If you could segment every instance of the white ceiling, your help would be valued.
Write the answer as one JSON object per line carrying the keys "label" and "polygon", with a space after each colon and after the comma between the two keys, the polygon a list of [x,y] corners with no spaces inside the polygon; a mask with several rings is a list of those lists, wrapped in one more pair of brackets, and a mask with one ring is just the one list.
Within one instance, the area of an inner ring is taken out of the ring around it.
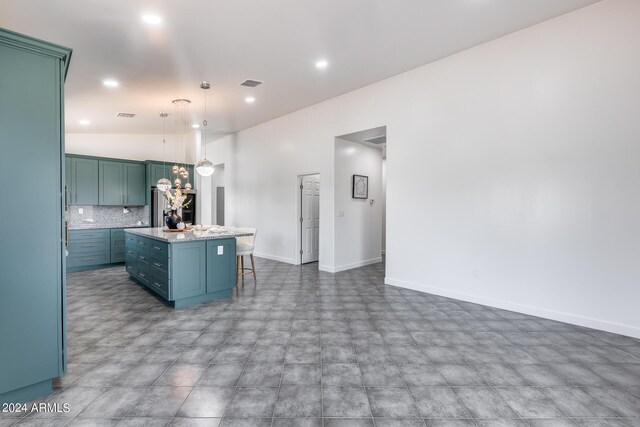
{"label": "white ceiling", "polygon": [[[173,112],[171,99],[188,96],[193,102],[191,111],[194,123],[203,119],[203,95],[199,87],[200,80],[210,81],[213,87],[208,93],[209,135],[222,135],[243,129],[350,91],[598,1],[594,0],[196,0],[183,1],[150,0],[0,0],[0,26],[12,30],[73,48],[74,52],[66,86],[66,124],[68,132],[111,133],[161,133],[160,111]],[[143,13],[153,13],[162,17],[163,23],[155,27],[141,22]],[[265,81],[263,85],[254,89],[240,87],[239,83],[248,78]],[[117,89],[107,89],[101,83],[104,78],[115,78],[121,83]],[[329,67],[324,72],[315,68],[317,59],[329,60]],[[136,119],[116,119],[116,112],[134,112]],[[257,98],[253,105],[245,103],[244,98],[249,95]],[[89,127],[78,124],[80,119],[90,119]]]}
{"label": "white ceiling", "polygon": [[353,142],[361,143],[375,148],[381,148],[386,145],[386,142],[382,144],[374,144],[369,142],[368,140],[374,138],[382,137],[386,137],[386,126],[383,126],[374,128],[343,135],[336,137],[337,138]]}

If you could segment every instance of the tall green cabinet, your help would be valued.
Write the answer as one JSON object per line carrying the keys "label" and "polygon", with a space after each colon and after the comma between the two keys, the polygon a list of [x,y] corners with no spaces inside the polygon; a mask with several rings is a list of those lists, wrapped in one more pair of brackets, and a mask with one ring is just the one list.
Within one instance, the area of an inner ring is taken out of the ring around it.
{"label": "tall green cabinet", "polygon": [[8,31],[0,28],[0,149],[5,188],[13,189],[3,195],[4,215],[19,214],[3,227],[0,251],[0,403],[26,401],[51,392],[53,378],[61,376],[65,370],[65,259],[64,188],[65,184],[64,139],[64,81],[71,54],[69,49]]}

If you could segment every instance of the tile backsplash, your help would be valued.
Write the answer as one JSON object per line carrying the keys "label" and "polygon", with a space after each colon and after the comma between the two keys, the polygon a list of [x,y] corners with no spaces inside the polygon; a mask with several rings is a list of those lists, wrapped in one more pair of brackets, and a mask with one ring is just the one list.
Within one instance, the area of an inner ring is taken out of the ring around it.
{"label": "tile backsplash", "polygon": [[145,225],[149,225],[149,206],[141,206],[127,207],[126,210],[121,206],[70,206],[66,214],[71,229],[84,228],[106,228],[131,227]]}

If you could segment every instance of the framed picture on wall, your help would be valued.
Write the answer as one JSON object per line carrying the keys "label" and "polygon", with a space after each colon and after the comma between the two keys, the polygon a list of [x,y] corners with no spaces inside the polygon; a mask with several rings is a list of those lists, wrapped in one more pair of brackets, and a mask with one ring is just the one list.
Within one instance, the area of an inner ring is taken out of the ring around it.
{"label": "framed picture on wall", "polygon": [[368,199],[368,176],[358,175],[354,174],[352,182],[352,198],[357,199]]}

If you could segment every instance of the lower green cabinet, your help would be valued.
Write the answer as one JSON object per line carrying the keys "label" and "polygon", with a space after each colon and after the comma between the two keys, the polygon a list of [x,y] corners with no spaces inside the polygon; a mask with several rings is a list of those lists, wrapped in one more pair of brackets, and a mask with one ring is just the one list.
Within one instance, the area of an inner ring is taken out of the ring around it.
{"label": "lower green cabinet", "polygon": [[125,236],[124,229],[110,229],[110,263],[120,263],[125,262]]}
{"label": "lower green cabinet", "polygon": [[126,262],[125,237],[124,229],[91,229],[89,230],[70,230],[69,235],[68,254],[66,263],[68,272],[75,272],[108,267],[114,264]]}
{"label": "lower green cabinet", "polygon": [[78,271],[87,269],[95,265],[110,264],[110,229],[98,229],[96,230],[71,230],[69,233],[69,238],[67,262],[67,271]]}
{"label": "lower green cabinet", "polygon": [[125,239],[125,254],[126,270],[130,276],[173,307],[178,308],[215,299],[231,296],[235,283],[236,244],[235,238],[169,243],[127,232]]}

